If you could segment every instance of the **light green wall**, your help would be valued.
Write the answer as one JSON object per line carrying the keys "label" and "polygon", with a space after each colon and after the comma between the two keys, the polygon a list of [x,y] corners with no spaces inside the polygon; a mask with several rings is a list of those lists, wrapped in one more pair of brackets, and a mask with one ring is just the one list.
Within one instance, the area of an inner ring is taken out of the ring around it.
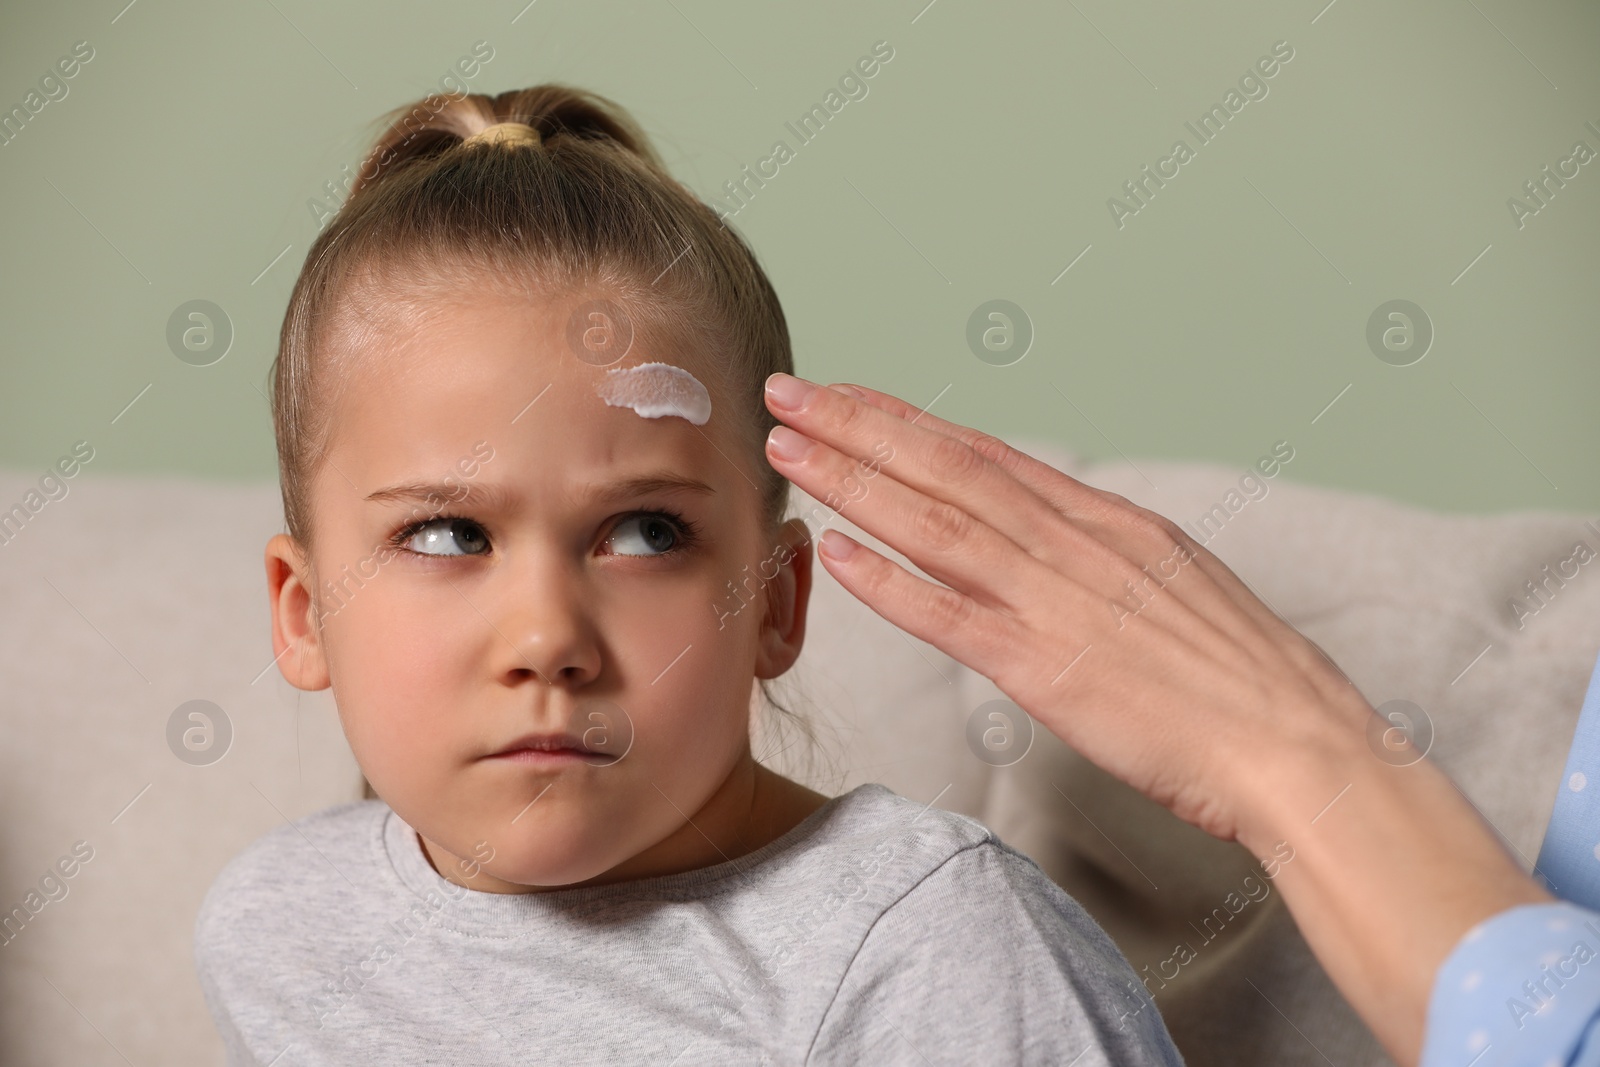
{"label": "light green wall", "polygon": [[[737,217],[786,304],[801,374],[889,389],[945,417],[1004,435],[1049,436],[1092,457],[1202,458],[1246,467],[1284,438],[1297,450],[1287,476],[1458,510],[1600,507],[1594,411],[1600,271],[1600,159],[1588,164],[1519,229],[1506,201],[1580,142],[1600,148],[1600,9],[1591,3],[1337,1],[980,3],[964,0],[776,5],[686,0],[616,4],[524,3],[353,5],[117,1],[11,9],[0,33],[0,108],[17,105],[79,40],[95,55],[0,153],[5,226],[0,463],[42,470],[84,438],[97,450],[90,470],[273,479],[276,465],[265,388],[286,299],[318,222],[306,203],[358,162],[376,116],[425,94],[480,39],[495,50],[471,88],[490,93],[556,79],[598,90],[633,110],[681,178],[708,199],[784,138],[796,154]],[[1411,367],[1380,362],[1364,337],[1371,312],[1394,298],[1420,304],[1437,330],[1429,353]],[[968,315],[991,298],[1019,304],[1037,335],[1022,361],[1000,368],[977,359],[966,342]],[[206,368],[180,362],[165,338],[173,309],[198,298],[221,306],[237,331],[227,356]],[[812,142],[801,146],[787,128],[881,39],[895,54]],[[1280,40],[1294,55],[1204,147],[1187,128]],[[1136,215],[1114,223],[1107,200],[1184,138],[1196,153]]]}

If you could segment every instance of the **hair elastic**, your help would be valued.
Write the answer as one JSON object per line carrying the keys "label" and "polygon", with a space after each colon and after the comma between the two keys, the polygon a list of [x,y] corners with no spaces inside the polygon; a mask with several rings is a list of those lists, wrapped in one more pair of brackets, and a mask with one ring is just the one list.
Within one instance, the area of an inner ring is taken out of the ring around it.
{"label": "hair elastic", "polygon": [[516,144],[525,143],[537,146],[543,142],[537,130],[527,123],[516,121],[506,121],[492,124],[464,139],[463,144],[486,143],[503,143]]}

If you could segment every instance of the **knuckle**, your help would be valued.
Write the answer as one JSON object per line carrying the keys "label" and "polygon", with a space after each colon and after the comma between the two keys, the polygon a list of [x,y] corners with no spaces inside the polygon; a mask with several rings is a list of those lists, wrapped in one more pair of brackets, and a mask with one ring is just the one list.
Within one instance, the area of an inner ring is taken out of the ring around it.
{"label": "knuckle", "polygon": [[834,392],[827,407],[826,419],[830,428],[843,437],[848,438],[859,432],[864,432],[868,419],[878,412],[869,405],[852,401]]}
{"label": "knuckle", "polygon": [[1137,596],[1139,590],[1148,589],[1152,580],[1143,566],[1131,560],[1120,557],[1111,564],[1110,568],[1118,584],[1116,592],[1112,599],[1123,599],[1131,593]]}
{"label": "knuckle", "polygon": [[1159,539],[1166,542],[1184,543],[1184,535],[1180,528],[1171,520],[1162,514],[1143,508],[1136,508],[1142,527],[1155,535]]}
{"label": "knuckle", "polygon": [[972,524],[968,516],[958,508],[942,502],[931,502],[918,508],[913,520],[916,539],[916,543],[924,545],[937,552],[947,551],[963,542],[971,534]]}
{"label": "knuckle", "polygon": [[969,443],[971,450],[981,457],[997,465],[1003,465],[1012,452],[1011,447],[995,435],[979,432],[972,437]]}
{"label": "knuckle", "polygon": [[1128,517],[1128,515],[1138,515],[1143,509],[1121,493],[1106,493],[1106,509],[1113,515],[1120,515],[1120,517]]}
{"label": "knuckle", "polygon": [[940,436],[930,449],[929,462],[931,467],[942,479],[958,484],[966,484],[980,475],[988,461],[964,441],[954,437]]}
{"label": "knuckle", "polygon": [[1096,491],[1108,506],[1124,509],[1133,509],[1135,506],[1129,498],[1112,491],[1097,488]]}
{"label": "knuckle", "polygon": [[1184,549],[1196,556],[1203,550],[1195,539],[1173,521],[1165,517],[1161,517],[1160,527],[1173,550]]}
{"label": "knuckle", "polygon": [[1185,563],[1199,560],[1205,553],[1204,547],[1184,530],[1168,519],[1161,518],[1158,526],[1159,532],[1159,547],[1165,555],[1182,559]]}
{"label": "knuckle", "polygon": [[1086,504],[1085,510],[1089,512],[1091,517],[1109,525],[1116,524],[1135,509],[1132,502],[1119,494],[1093,486],[1088,486],[1093,494],[1090,503]]}
{"label": "knuckle", "polygon": [[1164,541],[1168,539],[1168,527],[1177,528],[1162,516],[1155,512],[1136,504],[1124,497],[1117,497],[1115,510],[1117,525],[1143,540]]}
{"label": "knuckle", "polygon": [[971,621],[976,604],[965,596],[943,587],[936,587],[931,589],[923,609],[925,617],[932,631],[948,633],[964,627]]}

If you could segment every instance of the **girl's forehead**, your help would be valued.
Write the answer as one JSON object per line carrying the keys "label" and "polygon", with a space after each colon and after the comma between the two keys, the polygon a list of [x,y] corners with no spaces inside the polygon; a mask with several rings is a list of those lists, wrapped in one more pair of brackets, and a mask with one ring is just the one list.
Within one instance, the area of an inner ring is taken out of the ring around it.
{"label": "girl's forehead", "polygon": [[559,309],[489,303],[477,308],[470,304],[436,311],[407,331],[395,331],[362,354],[338,404],[329,454],[335,468],[347,471],[362,493],[391,484],[437,478],[476,452],[491,451],[506,458],[494,476],[537,483],[553,491],[569,482],[610,478],[645,467],[666,467],[717,485],[743,477],[728,458],[737,450],[721,440],[728,409],[709,395],[710,418],[701,426],[677,414],[642,415],[648,404],[611,405],[601,396],[611,371],[636,368],[656,354],[639,338],[625,357],[609,368],[578,357],[567,346]]}
{"label": "girl's forehead", "polygon": [[571,432],[597,430],[635,440],[672,436],[708,437],[719,432],[729,412],[727,404],[691,368],[672,361],[682,357],[659,358],[642,345],[612,366],[593,365],[528,334],[480,332],[469,339],[463,334],[435,346],[423,335],[369,360],[344,388],[336,423],[365,422],[371,432],[384,425],[415,434],[430,428],[472,424],[531,428],[558,424]]}
{"label": "girl's forehead", "polygon": [[665,363],[700,382],[714,404],[717,387],[709,362],[690,339],[647,332],[629,319],[627,309],[615,301],[587,293],[533,298],[489,293],[453,295],[426,300],[408,299],[366,312],[345,360],[348,376],[365,378],[361,390],[389,384],[415,392],[432,390],[441,379],[488,388],[534,382],[567,382],[594,391],[616,372],[650,363]]}

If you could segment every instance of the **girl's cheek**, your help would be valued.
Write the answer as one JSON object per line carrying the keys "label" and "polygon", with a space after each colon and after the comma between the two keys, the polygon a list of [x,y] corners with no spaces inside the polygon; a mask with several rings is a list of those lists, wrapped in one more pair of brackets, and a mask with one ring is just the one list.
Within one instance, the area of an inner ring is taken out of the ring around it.
{"label": "girl's cheek", "polygon": [[369,585],[365,599],[352,599],[328,626],[330,647],[362,689],[379,691],[404,704],[422,700],[462,674],[471,651],[472,638],[488,625],[468,608],[466,618],[461,613],[466,606],[453,591],[451,601],[414,603],[414,598],[383,595],[385,591]]}

